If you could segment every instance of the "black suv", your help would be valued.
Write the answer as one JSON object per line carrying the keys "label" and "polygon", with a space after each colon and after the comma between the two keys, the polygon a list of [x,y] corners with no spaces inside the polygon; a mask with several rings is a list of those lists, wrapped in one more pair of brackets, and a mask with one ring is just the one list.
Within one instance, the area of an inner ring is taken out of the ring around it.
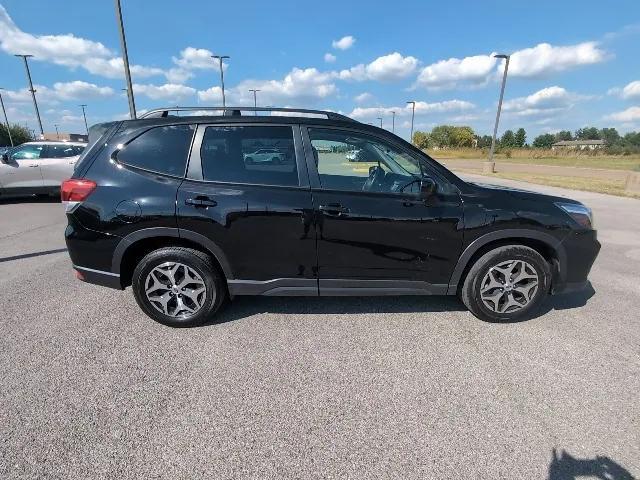
{"label": "black suv", "polygon": [[[175,116],[169,113],[187,108],[152,111],[143,118],[93,126],[91,142],[77,164],[73,177],[62,184],[62,196],[67,212],[66,242],[77,276],[84,281],[120,289],[130,286],[141,309],[155,320],[173,326],[193,326],[210,318],[226,300],[241,295],[320,296],[357,295],[458,295],[473,314],[484,320],[509,321],[531,315],[548,294],[583,287],[600,247],[593,228],[591,211],[578,201],[463,181],[423,152],[389,132],[334,113],[308,110],[235,108],[215,109],[217,116]],[[359,161],[351,161],[355,151]]]}

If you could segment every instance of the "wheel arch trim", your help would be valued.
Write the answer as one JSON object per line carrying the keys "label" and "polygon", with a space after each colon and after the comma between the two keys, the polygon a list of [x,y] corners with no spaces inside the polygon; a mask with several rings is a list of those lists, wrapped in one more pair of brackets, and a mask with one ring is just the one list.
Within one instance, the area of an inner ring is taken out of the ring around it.
{"label": "wheel arch trim", "polygon": [[464,250],[460,256],[452,274],[447,291],[448,294],[455,294],[462,276],[465,270],[473,256],[477,252],[483,247],[493,242],[512,239],[514,240],[523,239],[535,240],[541,242],[551,249],[556,254],[559,264],[559,280],[563,281],[566,270],[565,267],[567,263],[565,250],[562,244],[562,240],[558,239],[547,233],[541,231],[528,229],[506,229],[490,232],[479,237],[470,243]]}
{"label": "wheel arch trim", "polygon": [[123,237],[116,247],[113,255],[111,271],[115,274],[120,274],[122,260],[127,250],[136,243],[143,240],[158,237],[170,237],[181,238],[192,241],[210,253],[218,263],[223,271],[226,279],[233,279],[232,271],[227,258],[222,249],[214,242],[210,239],[196,232],[179,228],[163,227],[152,227],[139,230]]}

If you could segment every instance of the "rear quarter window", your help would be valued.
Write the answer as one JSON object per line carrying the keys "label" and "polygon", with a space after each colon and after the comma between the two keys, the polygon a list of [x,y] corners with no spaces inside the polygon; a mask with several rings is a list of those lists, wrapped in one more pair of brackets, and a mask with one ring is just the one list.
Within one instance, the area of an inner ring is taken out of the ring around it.
{"label": "rear quarter window", "polygon": [[117,159],[120,163],[150,171],[175,176],[184,176],[188,154],[195,129],[195,125],[171,125],[169,126],[155,127],[146,131],[125,145],[117,154]]}

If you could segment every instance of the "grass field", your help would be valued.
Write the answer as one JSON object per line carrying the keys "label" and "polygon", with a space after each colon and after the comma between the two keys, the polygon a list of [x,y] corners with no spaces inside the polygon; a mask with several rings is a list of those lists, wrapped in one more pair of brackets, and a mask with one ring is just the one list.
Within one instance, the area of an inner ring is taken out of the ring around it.
{"label": "grass field", "polygon": [[[509,158],[503,153],[498,153],[494,157],[497,161],[509,163],[568,166],[573,166],[581,168],[597,168],[636,171],[640,171],[640,155],[617,156],[601,154],[578,154],[574,152],[555,152],[551,150],[525,149],[512,149]],[[481,149],[443,149],[441,150],[427,150],[428,154],[436,159],[462,159],[484,161],[488,160],[488,152]]]}

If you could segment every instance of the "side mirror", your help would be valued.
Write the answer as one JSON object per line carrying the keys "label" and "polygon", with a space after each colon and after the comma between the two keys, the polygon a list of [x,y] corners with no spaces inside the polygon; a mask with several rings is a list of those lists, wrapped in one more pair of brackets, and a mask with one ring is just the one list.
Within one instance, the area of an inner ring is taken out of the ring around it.
{"label": "side mirror", "polygon": [[7,153],[3,153],[1,156],[1,160],[0,158],[1,163],[6,164],[10,163],[9,162],[9,157]]}
{"label": "side mirror", "polygon": [[437,189],[437,185],[433,179],[426,177],[421,180],[420,185],[420,197],[423,199],[427,199],[435,193]]}

